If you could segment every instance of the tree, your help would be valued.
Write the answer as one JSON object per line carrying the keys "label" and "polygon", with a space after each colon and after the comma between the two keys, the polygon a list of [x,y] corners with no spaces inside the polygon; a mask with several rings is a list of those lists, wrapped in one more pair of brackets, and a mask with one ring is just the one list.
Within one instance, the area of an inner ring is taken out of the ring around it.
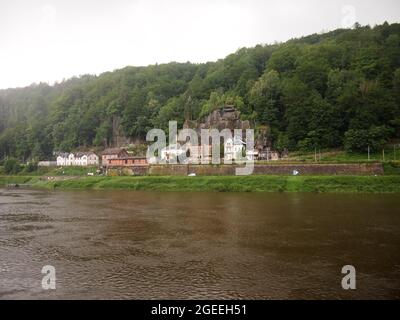
{"label": "tree", "polygon": [[310,104],[312,100],[310,98],[311,93],[309,87],[297,78],[291,78],[284,81],[282,88],[282,102],[285,112],[284,117],[286,124],[286,131],[289,141],[289,145],[291,149],[296,149],[298,142],[305,138],[309,130],[308,125],[309,127]]}
{"label": "tree", "polygon": [[281,90],[281,86],[280,77],[278,72],[274,70],[267,70],[253,86],[250,93],[250,102],[254,109],[257,113],[258,117],[258,122],[262,124],[269,124],[267,125],[278,127],[281,119],[282,118],[280,102]]}
{"label": "tree", "polygon": [[371,151],[378,151],[382,149],[385,145],[389,136],[390,136],[391,131],[388,127],[384,126],[374,126],[367,130],[363,129],[359,130],[355,130],[353,129],[346,132],[344,144],[346,151],[351,152],[366,152],[369,146]]}
{"label": "tree", "polygon": [[288,44],[286,45],[282,45],[278,50],[273,53],[268,63],[268,70],[275,70],[280,73],[284,73],[289,72],[295,70],[296,66],[296,62],[298,58],[301,54],[301,46],[292,44]]}

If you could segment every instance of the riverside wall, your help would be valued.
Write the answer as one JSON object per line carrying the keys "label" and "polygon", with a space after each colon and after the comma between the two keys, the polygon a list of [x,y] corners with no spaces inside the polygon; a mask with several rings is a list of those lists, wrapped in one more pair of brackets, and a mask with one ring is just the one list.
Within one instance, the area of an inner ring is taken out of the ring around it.
{"label": "riverside wall", "polygon": [[[379,163],[363,163],[361,164],[262,164],[254,166],[253,175],[292,175],[295,170],[299,172],[299,175],[383,175],[383,166]],[[107,168],[107,175],[137,175],[142,176],[146,175],[157,176],[186,176],[190,174],[195,174],[198,176],[230,176],[235,175],[235,169],[244,166],[234,165],[181,165],[157,165]]]}

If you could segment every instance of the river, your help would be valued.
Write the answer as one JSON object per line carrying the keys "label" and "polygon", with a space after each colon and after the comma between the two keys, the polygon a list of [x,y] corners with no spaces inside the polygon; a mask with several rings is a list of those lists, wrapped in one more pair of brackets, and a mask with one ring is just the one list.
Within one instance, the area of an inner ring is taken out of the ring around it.
{"label": "river", "polygon": [[[377,299],[400,298],[400,196],[387,194],[326,194],[210,193],[177,193],[114,191],[43,191],[23,189],[0,189],[0,299],[253,299]],[[356,290],[343,290],[341,269],[345,265],[353,265],[356,269]],[[42,268],[46,265],[54,266],[56,271],[56,290],[42,289]]]}

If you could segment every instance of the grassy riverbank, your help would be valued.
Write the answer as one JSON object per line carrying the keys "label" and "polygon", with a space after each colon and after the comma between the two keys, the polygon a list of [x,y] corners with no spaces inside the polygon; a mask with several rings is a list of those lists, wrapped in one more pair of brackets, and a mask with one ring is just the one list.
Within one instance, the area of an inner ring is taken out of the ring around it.
{"label": "grassy riverbank", "polygon": [[317,192],[322,193],[326,192],[335,193],[400,193],[400,176],[296,176],[259,176],[237,177],[232,176],[220,177],[180,177],[176,176],[160,177],[151,176],[141,177],[78,177],[62,181],[52,181],[42,180],[38,177],[24,177],[20,176],[14,177],[0,176],[0,185],[15,184],[26,184],[36,188],[57,189],[115,189],[161,191],[191,191],[236,192]]}

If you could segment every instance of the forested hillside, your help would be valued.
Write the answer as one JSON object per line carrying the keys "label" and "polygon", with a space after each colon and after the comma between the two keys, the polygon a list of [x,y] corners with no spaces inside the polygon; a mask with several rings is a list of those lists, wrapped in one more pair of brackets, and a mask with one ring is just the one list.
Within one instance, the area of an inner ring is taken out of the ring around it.
{"label": "forested hillside", "polygon": [[55,149],[69,151],[81,147],[103,146],[111,140],[113,115],[121,118],[124,131],[127,136],[144,139],[148,130],[154,127],[166,128],[169,120],[178,120],[181,126],[185,119],[198,119],[223,104],[234,104],[242,113],[242,117],[251,121],[255,127],[268,127],[275,149],[304,150],[323,148],[343,147],[350,151],[364,151],[368,145],[376,149],[390,139],[400,137],[400,24],[385,24],[374,28],[357,26],[350,30],[338,30],[324,34],[317,34],[289,41],[283,44],[259,45],[253,48],[243,48],[221,60],[204,64],[174,63],[144,67],[129,67],[95,76],[88,75],[67,80],[53,86],[42,84],[16,89],[0,90],[0,159],[12,156],[24,161],[32,158],[39,160],[49,157]]}

